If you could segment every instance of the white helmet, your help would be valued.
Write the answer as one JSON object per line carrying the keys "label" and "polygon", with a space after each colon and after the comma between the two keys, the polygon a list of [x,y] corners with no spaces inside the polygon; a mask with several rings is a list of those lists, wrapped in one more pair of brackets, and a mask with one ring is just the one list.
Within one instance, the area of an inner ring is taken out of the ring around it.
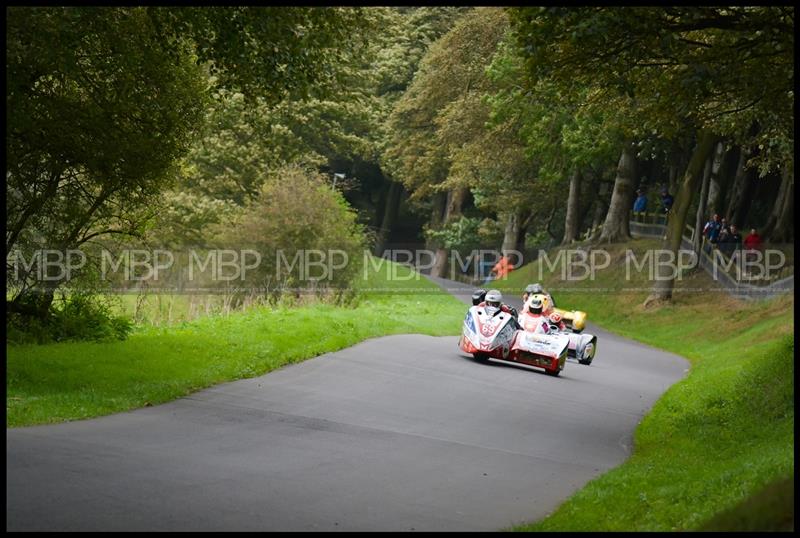
{"label": "white helmet", "polygon": [[533,283],[535,284],[531,284],[526,287],[525,292],[529,294],[529,295],[538,294],[544,293],[543,287],[538,283]]}
{"label": "white helmet", "polygon": [[498,290],[491,290],[486,293],[485,300],[486,305],[498,308],[500,308],[502,301],[502,293]]}

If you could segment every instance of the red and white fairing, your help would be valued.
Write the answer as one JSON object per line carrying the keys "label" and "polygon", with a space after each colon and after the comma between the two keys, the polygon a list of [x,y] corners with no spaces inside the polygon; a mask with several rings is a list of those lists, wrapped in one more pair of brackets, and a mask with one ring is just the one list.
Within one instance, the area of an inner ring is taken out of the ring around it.
{"label": "red and white fairing", "polygon": [[568,339],[568,345],[567,349],[568,357],[576,359],[582,364],[590,364],[595,356],[597,343],[597,337],[587,333],[575,333],[567,330],[552,323],[550,315],[540,314],[533,314],[528,309],[528,304],[526,303],[524,311],[519,315],[519,322],[525,331],[539,334],[560,335],[565,335]]}
{"label": "red and white fairing", "polygon": [[550,373],[556,375],[563,369],[568,355],[569,337],[551,326],[546,316],[537,316],[521,314],[519,322],[522,327],[513,348],[517,361],[534,366],[540,366]]}
{"label": "red and white fairing", "polygon": [[470,308],[464,320],[462,336],[459,340],[459,346],[462,351],[472,354],[477,358],[491,358],[543,368],[552,375],[557,375],[563,369],[567,355],[569,339],[565,334],[546,334],[517,329],[511,314],[495,308],[478,305]]}
{"label": "red and white fairing", "polygon": [[494,358],[508,358],[511,347],[516,336],[517,330],[514,323],[512,314],[493,307],[488,307],[479,305],[470,307],[464,320],[462,336],[459,341],[459,346],[463,351],[476,355],[487,355]]}

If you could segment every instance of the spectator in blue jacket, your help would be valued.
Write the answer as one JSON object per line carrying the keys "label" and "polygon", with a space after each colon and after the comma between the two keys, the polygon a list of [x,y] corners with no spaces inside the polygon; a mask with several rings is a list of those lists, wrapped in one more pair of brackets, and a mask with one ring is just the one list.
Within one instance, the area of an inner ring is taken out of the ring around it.
{"label": "spectator in blue jacket", "polygon": [[703,229],[702,234],[707,238],[710,243],[715,244],[717,243],[722,227],[722,223],[720,222],[720,218],[718,214],[714,214],[712,218],[705,225]]}
{"label": "spectator in blue jacket", "polygon": [[647,198],[645,194],[642,189],[637,189],[637,197],[634,203],[633,210],[636,213],[646,212]]}
{"label": "spectator in blue jacket", "polygon": [[664,213],[668,215],[671,210],[674,200],[673,196],[669,193],[667,187],[662,187],[661,192],[661,201]]}

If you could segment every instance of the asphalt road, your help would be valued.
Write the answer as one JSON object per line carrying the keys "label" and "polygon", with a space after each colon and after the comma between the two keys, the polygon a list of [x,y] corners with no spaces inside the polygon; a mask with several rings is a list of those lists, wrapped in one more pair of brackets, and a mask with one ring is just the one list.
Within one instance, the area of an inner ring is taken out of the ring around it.
{"label": "asphalt road", "polygon": [[57,425],[7,429],[7,530],[133,531],[172,530],[418,530],[493,530],[543,517],[589,480],[624,461],[631,452],[632,432],[644,414],[668,387],[685,375],[688,363],[683,359],[590,327],[599,337],[597,357],[589,367],[569,360],[560,377],[554,378],[537,369],[492,362],[480,364],[457,349],[457,338],[408,335],[377,338],[251,379],[222,384],[168,404],[105,417]]}

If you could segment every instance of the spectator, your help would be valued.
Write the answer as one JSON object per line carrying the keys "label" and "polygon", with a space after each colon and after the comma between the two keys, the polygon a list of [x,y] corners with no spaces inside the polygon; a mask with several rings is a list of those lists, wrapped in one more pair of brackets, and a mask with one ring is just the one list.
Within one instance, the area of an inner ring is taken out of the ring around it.
{"label": "spectator", "polygon": [[720,223],[720,229],[718,239],[718,243],[725,242],[727,237],[730,233],[730,229],[727,220],[723,217]]}
{"label": "spectator", "polygon": [[637,189],[637,197],[634,203],[633,210],[636,213],[641,213],[646,212],[647,201],[647,197],[642,189]]}
{"label": "spectator", "polygon": [[661,201],[664,214],[668,214],[671,210],[674,200],[673,196],[669,193],[666,186],[661,188]]}
{"label": "spectator", "polygon": [[744,238],[743,244],[747,258],[746,259],[751,259],[755,258],[756,254],[755,253],[761,250],[763,241],[761,237],[757,232],[756,229],[751,229],[749,234]]}
{"label": "spectator", "polygon": [[731,224],[730,227],[724,235],[720,234],[720,242],[719,249],[727,256],[732,258],[734,251],[741,249],[742,243],[742,237],[735,225]]}
{"label": "spectator", "polygon": [[763,242],[761,236],[757,233],[756,229],[751,229],[749,234],[745,238],[743,242],[744,248],[750,250],[760,250]]}
{"label": "spectator", "polygon": [[489,282],[496,279],[501,279],[505,277],[510,272],[515,268],[514,265],[509,262],[509,257],[504,254],[497,263],[492,269],[491,273],[485,283]]}
{"label": "spectator", "polygon": [[719,238],[721,226],[720,218],[718,214],[714,214],[712,218],[705,225],[702,231],[702,233],[707,239],[711,244],[716,244]]}

